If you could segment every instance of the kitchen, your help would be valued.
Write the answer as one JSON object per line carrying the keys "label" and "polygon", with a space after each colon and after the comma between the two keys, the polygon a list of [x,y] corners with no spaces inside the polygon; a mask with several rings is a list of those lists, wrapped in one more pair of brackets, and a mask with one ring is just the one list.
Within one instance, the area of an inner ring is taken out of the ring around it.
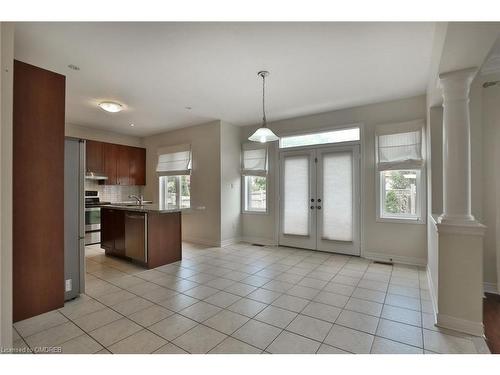
{"label": "kitchen", "polygon": [[[146,150],[142,148],[89,140],[85,140],[85,246],[99,244],[105,251],[106,255],[112,255],[138,262],[151,269],[181,259],[180,226],[180,211],[167,203],[154,205],[152,201],[144,201],[142,190],[146,183],[145,166]],[[159,235],[164,237],[164,241],[171,241],[161,249],[156,241],[160,240]],[[150,237],[157,231],[156,238]]]}

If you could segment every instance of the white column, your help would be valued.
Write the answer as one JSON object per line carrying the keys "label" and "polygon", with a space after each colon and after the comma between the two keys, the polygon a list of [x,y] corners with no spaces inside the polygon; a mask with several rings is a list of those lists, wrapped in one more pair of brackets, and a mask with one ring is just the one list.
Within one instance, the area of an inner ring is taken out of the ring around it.
{"label": "white column", "polygon": [[440,82],[443,92],[443,207],[443,213],[440,218],[440,222],[444,224],[476,224],[475,219],[471,213],[471,170],[470,147],[470,128],[469,97],[470,85],[477,71],[476,67],[440,74]]}

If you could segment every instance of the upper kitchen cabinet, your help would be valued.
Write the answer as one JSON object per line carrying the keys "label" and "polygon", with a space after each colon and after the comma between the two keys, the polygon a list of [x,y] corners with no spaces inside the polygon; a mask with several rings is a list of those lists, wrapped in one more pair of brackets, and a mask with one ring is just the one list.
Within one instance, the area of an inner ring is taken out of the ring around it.
{"label": "upper kitchen cabinet", "polygon": [[118,185],[117,172],[118,145],[107,143],[103,143],[103,172],[107,179],[103,182],[107,185]]}
{"label": "upper kitchen cabinet", "polygon": [[131,152],[129,151],[130,147],[121,145],[118,145],[117,148],[117,185],[132,185],[130,179],[130,156]]}
{"label": "upper kitchen cabinet", "polygon": [[101,182],[107,185],[120,185],[124,186],[135,185],[146,185],[145,167],[146,150],[142,148],[87,140],[86,153],[87,173],[106,176],[108,179]]}
{"label": "upper kitchen cabinet", "polygon": [[129,181],[131,185],[146,185],[146,176],[145,172],[146,156],[146,150],[142,148],[134,147],[130,147],[129,170]]}
{"label": "upper kitchen cabinet", "polygon": [[103,143],[97,141],[88,140],[86,143],[86,170],[87,174],[100,175],[104,173],[103,162]]}

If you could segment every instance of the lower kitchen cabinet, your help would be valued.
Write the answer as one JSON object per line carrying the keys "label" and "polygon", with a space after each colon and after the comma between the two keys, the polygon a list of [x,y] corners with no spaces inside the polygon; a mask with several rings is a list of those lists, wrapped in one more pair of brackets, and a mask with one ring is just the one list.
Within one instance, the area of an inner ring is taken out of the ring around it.
{"label": "lower kitchen cabinet", "polygon": [[120,208],[112,208],[117,206],[101,208],[101,246],[105,251],[106,255],[118,256],[136,262],[149,268],[153,268],[181,260],[182,247],[181,230],[181,215],[180,211],[167,212],[158,210],[128,210],[124,207]]}
{"label": "lower kitchen cabinet", "polygon": [[101,208],[101,247],[105,249],[106,253],[115,255],[124,256],[125,254],[125,230],[124,211],[119,210],[107,209]]}
{"label": "lower kitchen cabinet", "polygon": [[125,211],[125,256],[131,259],[146,263],[147,259],[146,247],[147,245],[147,240],[146,236],[147,232],[147,213]]}

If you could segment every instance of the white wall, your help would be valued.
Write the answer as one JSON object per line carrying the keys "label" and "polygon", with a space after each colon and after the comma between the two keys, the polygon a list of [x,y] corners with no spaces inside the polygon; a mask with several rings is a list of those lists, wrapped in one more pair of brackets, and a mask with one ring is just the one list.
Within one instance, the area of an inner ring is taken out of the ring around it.
{"label": "white wall", "polygon": [[469,106],[470,112],[470,135],[471,169],[471,214],[480,222],[482,222],[483,214],[483,203],[482,199],[483,193],[483,156],[481,151],[483,142],[483,98],[482,77],[478,74],[471,85]]}
{"label": "white wall", "polygon": [[0,132],[0,248],[0,347],[8,348],[12,346],[12,152],[13,148],[12,129],[13,87],[14,32],[14,24],[5,22],[0,24],[0,59],[1,63],[0,76],[0,119],[1,123]]}
{"label": "white wall", "polygon": [[183,212],[182,217],[182,232],[184,240],[215,246],[220,244],[221,240],[221,182],[220,121],[215,121],[210,123],[179,129],[151,136],[144,138],[144,145],[147,149],[146,156],[146,185],[144,189],[145,199],[158,202],[159,194],[158,179],[156,175],[157,151],[159,147],[191,143],[192,151],[191,197],[191,209]]}
{"label": "white wall", "polygon": [[[362,154],[364,165],[361,170],[362,176],[363,191],[362,204],[362,255],[403,262],[425,265],[427,256],[427,234],[425,225],[417,224],[382,223],[376,221],[375,158],[375,126],[379,124],[388,124],[426,118],[426,103],[425,96],[420,96],[405,99],[362,106],[313,115],[294,118],[270,123],[269,125],[278,135],[293,131],[308,131],[358,123],[364,124],[364,136]],[[269,181],[269,211],[267,215],[243,214],[242,223],[242,235],[244,239],[250,239],[259,240],[263,243],[276,243],[277,217],[278,204],[272,200],[277,185],[275,167],[276,161],[271,150]],[[242,129],[242,140],[246,139],[256,127],[250,126]]]}
{"label": "white wall", "polygon": [[428,214],[427,229],[427,262],[428,276],[430,280],[431,296],[435,311],[437,310],[439,280],[438,276],[439,264],[439,240],[436,223],[437,217],[443,212],[443,162],[442,139],[443,128],[442,124],[443,120],[443,110],[442,106],[429,107],[427,115],[427,209]]}
{"label": "white wall", "polygon": [[142,147],[144,146],[142,138],[111,132],[104,130],[93,128],[83,126],[74,124],[66,123],[65,126],[65,135],[69,137],[112,143],[138,147]]}
{"label": "white wall", "polygon": [[241,208],[241,178],[240,171],[241,167],[240,160],[241,147],[240,138],[240,128],[221,121],[220,133],[221,186],[220,194],[221,196],[221,241],[222,245],[233,243],[239,241],[241,234]]}
{"label": "white wall", "polygon": [[[499,148],[500,142],[500,85],[482,89],[476,96],[482,100],[482,131],[482,141],[477,149],[474,150],[477,157],[482,158],[483,171],[482,188],[482,221],[487,227],[484,239],[484,280],[489,291],[498,290],[498,284],[500,268],[500,233],[498,229],[500,225],[500,152]],[[482,83],[486,81],[493,81],[500,80],[500,74],[479,77]],[[473,178],[473,185],[477,183]]]}
{"label": "white wall", "polygon": [[[277,154],[278,146],[276,141],[268,145],[268,155],[269,159],[268,168],[269,168],[267,182],[267,213],[242,213],[241,217],[242,229],[242,240],[252,243],[267,245],[277,245],[278,241],[276,230],[279,206],[274,202],[274,198],[279,187],[279,183],[277,171],[277,162],[278,164]],[[255,129],[254,127],[248,128],[246,127],[241,129],[241,143],[248,142],[248,137]]]}

